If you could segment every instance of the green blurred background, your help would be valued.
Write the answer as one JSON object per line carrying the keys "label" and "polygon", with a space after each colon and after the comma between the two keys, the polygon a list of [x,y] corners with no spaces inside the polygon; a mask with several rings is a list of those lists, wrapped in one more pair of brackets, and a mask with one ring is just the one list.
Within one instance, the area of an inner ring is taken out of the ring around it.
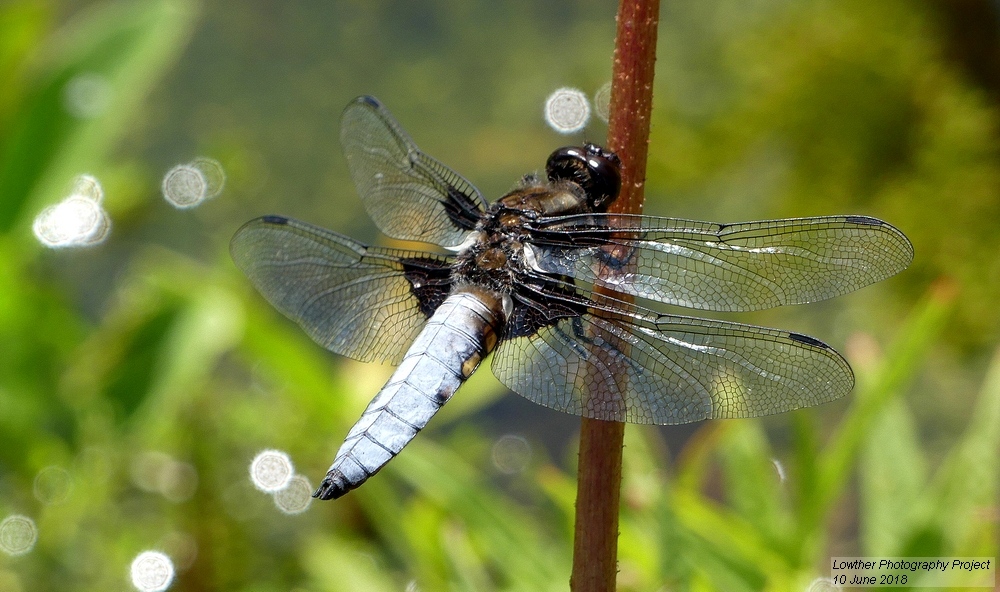
{"label": "green blurred background", "polygon": [[[610,78],[615,6],[610,2],[360,1],[162,0],[139,2],[0,1],[0,517],[23,514],[37,524],[38,542],[23,556],[0,555],[0,591],[129,590],[128,565],[141,550],[159,549],[175,559],[178,590],[285,591],[567,590],[570,570],[577,419],[533,405],[505,391],[484,367],[401,456],[359,490],[336,502],[313,503],[303,515],[285,515],[248,480],[248,463],[263,448],[283,449],[315,486],[349,428],[392,368],[355,363],[327,353],[264,303],[228,259],[228,240],[241,223],[264,213],[281,213],[383,245],[351,186],[337,140],[340,110],[357,94],[378,95],[424,150],[462,173],[494,200],[562,144],[605,139],[601,121],[566,139],[543,125],[542,102],[557,87],[574,86],[591,95]],[[902,275],[833,302],[727,317],[809,333],[842,350],[855,368],[859,386],[842,401],[777,417],[627,429],[621,525],[619,590],[682,591],[803,590],[827,572],[830,555],[997,556],[1000,363],[996,357],[1000,312],[1000,5],[986,0],[707,0],[663,3],[645,213],[722,221],[848,213],[878,216],[901,228],[915,244],[915,263]],[[31,224],[42,209],[63,199],[80,173],[100,180],[113,229],[102,245],[50,250],[34,238]],[[217,159],[228,174],[223,194],[193,209],[175,210],[161,196],[160,183],[170,167],[201,157]],[[99,97],[79,108],[69,91],[80,79],[99,81]]]}

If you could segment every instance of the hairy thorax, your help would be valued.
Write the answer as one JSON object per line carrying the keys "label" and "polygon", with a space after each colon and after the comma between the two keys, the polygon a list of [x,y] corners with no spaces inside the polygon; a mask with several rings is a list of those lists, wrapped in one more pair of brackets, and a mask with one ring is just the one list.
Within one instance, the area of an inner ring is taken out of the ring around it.
{"label": "hairy thorax", "polygon": [[454,274],[457,286],[470,285],[485,288],[501,295],[509,295],[520,276],[528,270],[524,252],[523,240],[527,233],[526,224],[538,218],[582,212],[586,206],[586,197],[577,186],[567,183],[553,183],[541,181],[536,176],[526,176],[516,188],[496,202],[482,218],[464,248],[458,253]]}

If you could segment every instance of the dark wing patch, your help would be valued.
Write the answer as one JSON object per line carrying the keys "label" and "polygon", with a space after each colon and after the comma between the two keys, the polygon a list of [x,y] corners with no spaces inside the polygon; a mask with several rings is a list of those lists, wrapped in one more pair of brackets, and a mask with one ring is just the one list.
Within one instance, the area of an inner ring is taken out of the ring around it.
{"label": "dark wing patch", "polygon": [[443,266],[440,257],[402,257],[399,261],[404,273],[405,278],[410,282],[412,292],[419,304],[419,309],[428,319],[448,296],[452,282],[450,266]]}
{"label": "dark wing patch", "polygon": [[297,323],[318,343],[333,352],[363,361],[387,360],[398,364],[412,340],[451,289],[450,258],[427,253],[369,247],[336,233],[280,216],[266,216],[245,224],[233,237],[230,248],[233,259],[262,295],[283,314]]}
{"label": "dark wing patch", "polygon": [[442,205],[448,217],[456,227],[469,231],[474,230],[482,215],[482,212],[476,202],[453,186],[449,186],[447,192],[447,199],[442,201]]}
{"label": "dark wing patch", "polygon": [[484,201],[479,191],[459,174],[420,151],[384,106],[372,97],[360,97],[347,106],[342,117],[340,137],[351,175],[366,211],[382,232],[398,239],[435,243],[448,248],[461,244],[484,211]]}
{"label": "dark wing patch", "polygon": [[[578,317],[586,313],[587,307],[576,300],[566,297],[574,294],[572,287],[555,281],[550,282],[533,278],[518,286],[512,295],[513,309],[505,328],[504,336],[509,339],[534,335],[542,328],[553,325],[563,319]],[[553,299],[553,295],[560,297]]]}

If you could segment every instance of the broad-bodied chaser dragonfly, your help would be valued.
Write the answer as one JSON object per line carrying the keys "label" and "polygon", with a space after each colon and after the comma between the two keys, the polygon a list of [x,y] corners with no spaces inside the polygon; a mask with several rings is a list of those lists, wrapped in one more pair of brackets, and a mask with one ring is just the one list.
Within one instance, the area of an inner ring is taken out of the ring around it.
{"label": "broad-bodied chaser dragonfly", "polygon": [[537,404],[589,418],[647,424],[678,424],[710,418],[744,418],[772,414],[835,400],[853,389],[854,376],[846,360],[827,344],[804,334],[729,322],[658,313],[610,295],[606,291],[702,310],[747,311],[818,301],[844,294],[898,273],[909,265],[914,251],[905,235],[889,224],[869,216],[834,216],[726,224],[605,212],[620,192],[618,156],[595,145],[557,149],[546,161],[546,178],[527,174],[508,195],[487,206],[480,192],[460,175],[420,151],[382,104],[367,95],[350,102],[343,114],[340,137],[352,177],[368,214],[383,233],[397,239],[434,243],[456,253],[449,255],[367,246],[342,235],[281,216],[263,216],[244,225],[232,238],[231,256],[265,298],[329,351],[363,361],[386,360],[399,366],[350,431],[315,497],[334,499],[365,482],[403,449],[491,352],[493,373],[509,388]]}

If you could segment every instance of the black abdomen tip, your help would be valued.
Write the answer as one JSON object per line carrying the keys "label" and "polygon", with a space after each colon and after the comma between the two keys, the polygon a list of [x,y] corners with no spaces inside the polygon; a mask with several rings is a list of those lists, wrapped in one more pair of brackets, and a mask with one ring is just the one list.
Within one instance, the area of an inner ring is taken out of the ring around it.
{"label": "black abdomen tip", "polygon": [[313,494],[313,497],[324,500],[336,499],[346,494],[351,488],[343,474],[339,471],[330,471]]}

